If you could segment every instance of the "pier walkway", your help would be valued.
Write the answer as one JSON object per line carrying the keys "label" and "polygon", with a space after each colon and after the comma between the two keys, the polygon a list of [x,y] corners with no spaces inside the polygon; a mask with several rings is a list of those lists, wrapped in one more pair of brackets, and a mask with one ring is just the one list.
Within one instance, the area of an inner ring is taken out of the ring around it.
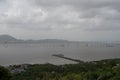
{"label": "pier walkway", "polygon": [[62,54],[55,54],[51,55],[53,56],[65,59],[70,60],[75,62],[82,63],[83,61],[77,59],[73,59],[68,57],[66,57]]}

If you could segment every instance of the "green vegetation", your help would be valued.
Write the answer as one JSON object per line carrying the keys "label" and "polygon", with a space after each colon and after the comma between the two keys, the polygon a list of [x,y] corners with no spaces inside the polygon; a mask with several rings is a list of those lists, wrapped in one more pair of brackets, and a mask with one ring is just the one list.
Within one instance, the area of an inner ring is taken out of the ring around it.
{"label": "green vegetation", "polygon": [[1,66],[0,67],[0,80],[10,80],[12,76],[11,75],[10,71],[7,69]]}
{"label": "green vegetation", "polygon": [[[28,67],[24,69],[26,70],[19,73],[12,73],[11,72],[12,76],[11,80],[120,80],[120,59],[109,59],[111,60],[106,60],[90,62],[85,62],[78,64],[71,64],[61,65],[57,66],[59,65],[47,64],[40,64],[28,65]],[[8,73],[3,73],[4,71],[3,69],[3,72],[1,67],[0,69],[0,75],[2,75],[1,79],[0,80],[8,80],[10,79],[10,75],[8,71],[7,72]],[[17,66],[13,66],[16,68],[17,68]],[[6,78],[7,78],[8,76],[8,79],[3,79]],[[6,68],[5,71],[6,72]]]}

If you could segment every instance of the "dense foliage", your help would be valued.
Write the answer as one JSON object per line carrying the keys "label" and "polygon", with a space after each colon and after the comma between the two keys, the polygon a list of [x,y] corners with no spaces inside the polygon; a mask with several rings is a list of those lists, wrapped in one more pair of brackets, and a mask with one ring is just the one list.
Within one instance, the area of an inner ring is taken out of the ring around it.
{"label": "dense foliage", "polygon": [[23,72],[19,73],[16,73],[12,74],[12,79],[10,80],[120,80],[120,59],[109,59],[111,60],[106,60],[90,62],[85,62],[78,64],[71,64],[61,65],[57,66],[59,65],[45,64],[39,64],[29,65],[27,69]]}
{"label": "dense foliage", "polygon": [[10,80],[11,78],[11,74],[9,70],[1,66],[0,67],[0,80]]}

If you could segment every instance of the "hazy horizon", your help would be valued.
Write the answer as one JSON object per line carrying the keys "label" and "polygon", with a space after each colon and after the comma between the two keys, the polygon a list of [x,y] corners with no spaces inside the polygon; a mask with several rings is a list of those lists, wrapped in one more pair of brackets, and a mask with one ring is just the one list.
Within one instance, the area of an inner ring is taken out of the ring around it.
{"label": "hazy horizon", "polygon": [[[26,38],[18,38],[8,34],[0,34],[0,36],[4,36],[4,37],[8,36],[19,40],[63,40],[70,41],[74,41],[78,42],[76,41],[83,42],[120,42],[120,41],[110,41],[112,40],[107,41],[101,40],[103,41],[97,40],[83,40],[85,41],[79,40],[70,40],[58,38],[40,38],[36,39],[32,38],[28,39],[30,38],[26,39],[28,38],[24,39]],[[38,35],[38,37],[39,37],[39,36]]]}

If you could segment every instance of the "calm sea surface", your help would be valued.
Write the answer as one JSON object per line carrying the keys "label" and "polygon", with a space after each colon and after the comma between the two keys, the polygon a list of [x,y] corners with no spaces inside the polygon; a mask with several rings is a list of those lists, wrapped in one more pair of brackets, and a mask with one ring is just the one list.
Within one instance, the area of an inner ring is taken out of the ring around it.
{"label": "calm sea surface", "polygon": [[100,47],[92,46],[86,46],[80,45],[74,44],[76,45],[72,45],[64,44],[66,45],[56,44],[0,44],[0,65],[4,65],[17,64],[24,64],[28,63],[33,64],[41,63],[39,64],[45,63],[60,64],[64,64],[75,63],[75,62],[59,58],[51,56],[53,55],[51,54],[64,54],[64,56],[76,59],[84,60],[85,61],[89,61],[105,59],[116,58],[120,58],[120,47],[106,47],[102,46],[104,47],[98,46]]}

